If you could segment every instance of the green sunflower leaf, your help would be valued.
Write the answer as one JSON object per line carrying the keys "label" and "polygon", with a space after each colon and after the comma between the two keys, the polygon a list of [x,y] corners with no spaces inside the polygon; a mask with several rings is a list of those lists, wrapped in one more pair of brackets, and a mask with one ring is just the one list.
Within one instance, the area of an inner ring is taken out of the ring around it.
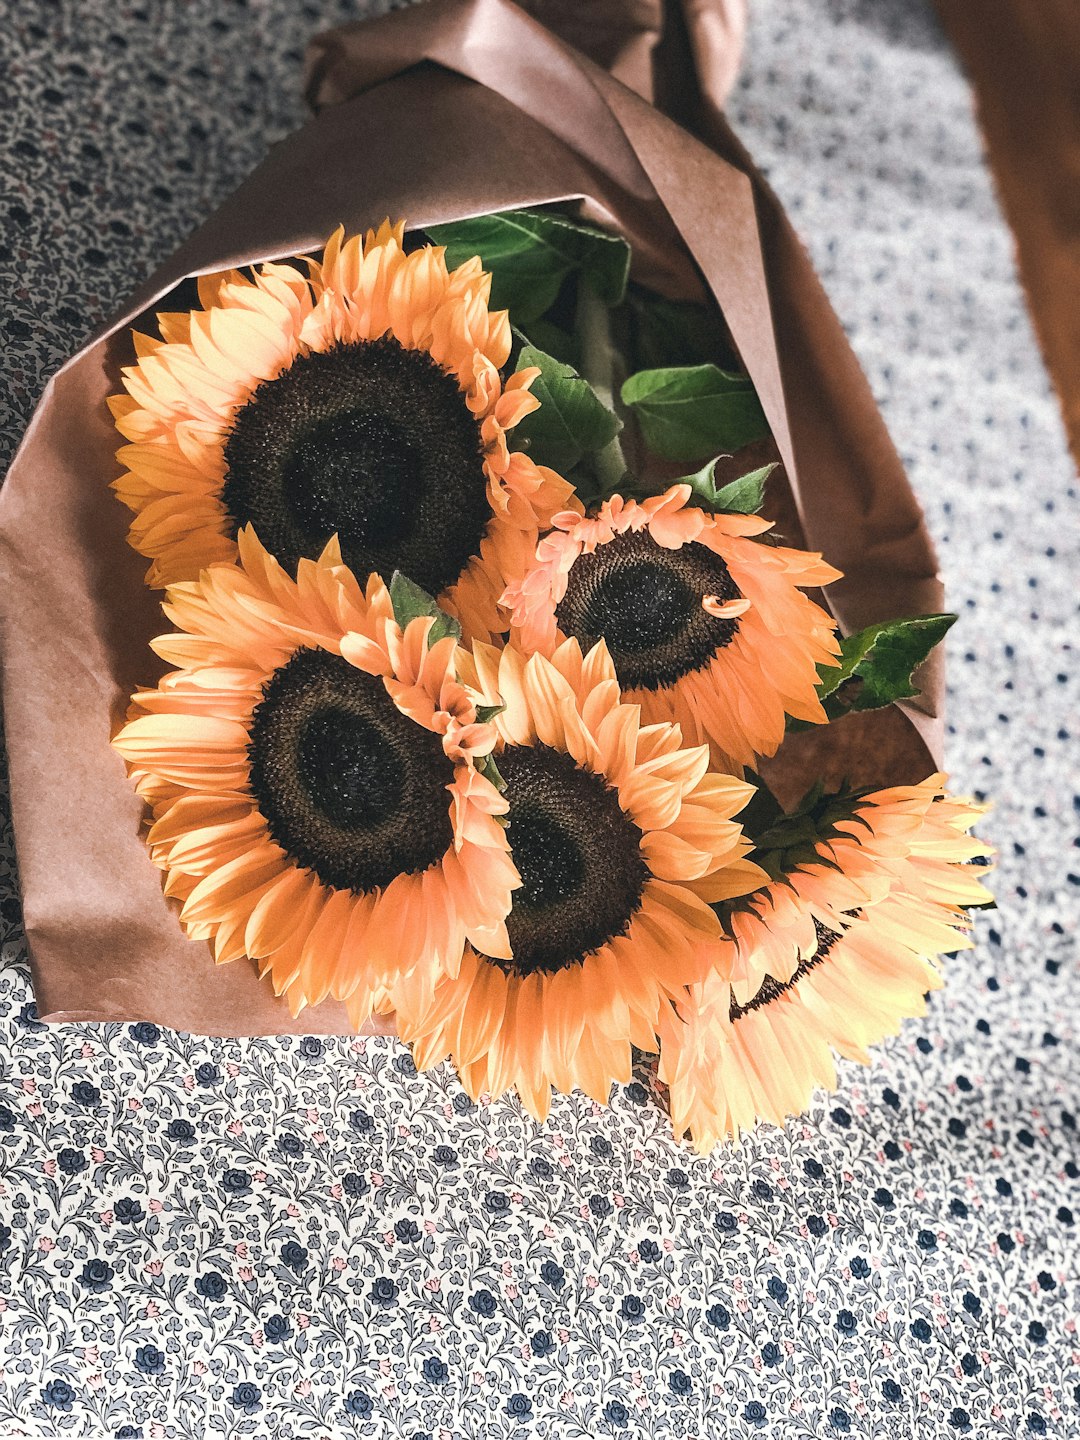
{"label": "green sunflower leaf", "polygon": [[757,514],[762,508],[766,483],[777,465],[771,463],[734,480],[721,487],[715,485],[715,471],[719,456],[696,472],[682,477],[673,483],[689,485],[695,498],[701,501],[707,509],[719,512],[746,514]]}
{"label": "green sunflower leaf", "polygon": [[[476,768],[500,793],[504,793],[507,787],[506,782],[499,770],[494,755],[490,754],[476,761]],[[498,820],[500,824],[506,825],[506,816],[499,816]]]}
{"label": "green sunflower leaf", "polygon": [[403,631],[414,618],[433,617],[434,621],[428,636],[428,647],[451,635],[460,642],[463,632],[458,621],[441,609],[431,595],[399,571],[394,571],[391,581],[389,591],[395,619]]}
{"label": "green sunflower leaf", "polygon": [[566,277],[578,271],[600,300],[610,307],[619,303],[625,295],[631,252],[626,240],[552,212],[532,210],[515,210],[427,227],[427,233],[435,243],[446,246],[448,266],[455,267],[478,254],[492,277],[492,307],[510,310],[516,324],[525,324],[543,315],[552,306]]}
{"label": "green sunflower leaf", "polygon": [[640,370],[711,363],[728,369],[738,361],[731,349],[722,320],[715,306],[696,302],[668,300],[631,283],[625,300],[630,321],[630,344],[634,370]]}
{"label": "green sunflower leaf", "polygon": [[838,667],[819,666],[818,694],[830,719],[849,713],[881,708],[900,699],[912,698],[919,693],[912,683],[913,672],[944,637],[958,617],[953,614],[941,614],[877,623],[841,640],[841,663]]}
{"label": "green sunflower leaf", "polygon": [[613,441],[622,426],[618,417],[601,401],[587,381],[573,368],[531,345],[524,345],[520,351],[517,369],[539,367],[541,373],[531,386],[531,393],[540,401],[540,408],[525,417],[514,430],[515,446],[525,440],[531,458],[566,475],[586,458],[602,450]]}
{"label": "green sunflower leaf", "polygon": [[727,372],[712,364],[638,371],[622,385],[622,402],[634,410],[647,446],[659,458],[680,462],[697,460],[710,453],[731,453],[770,434],[767,422],[749,376]]}
{"label": "green sunflower leaf", "polygon": [[477,705],[475,708],[478,723],[489,723],[496,717],[505,712],[506,708],[505,704],[491,705]]}

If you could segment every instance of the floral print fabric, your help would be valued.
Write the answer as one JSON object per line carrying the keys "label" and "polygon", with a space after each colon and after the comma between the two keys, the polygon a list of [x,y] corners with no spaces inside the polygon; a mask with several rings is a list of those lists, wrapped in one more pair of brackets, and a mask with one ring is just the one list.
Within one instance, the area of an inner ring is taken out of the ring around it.
{"label": "floral print fabric", "polygon": [[[446,1069],[420,1077],[394,1040],[206,1040],[135,1025],[42,1027],[31,1002],[9,826],[0,837],[3,966],[0,980],[0,1435],[445,1439],[595,1437],[1018,1437],[1080,1433],[1080,1222],[1075,959],[1080,893],[1069,758],[1080,708],[1071,653],[1078,498],[1058,419],[1013,276],[1010,242],[980,162],[968,91],[922,0],[880,14],[846,0],[760,0],[732,118],[806,234],[927,507],[955,609],[949,762],[957,788],[992,796],[1000,912],[979,919],[980,948],[949,963],[945,991],[864,1069],[843,1065],[841,1090],[800,1119],[703,1160],[673,1143],[647,1068],[602,1111],[584,1098],[560,1099],[542,1128],[510,1101],[473,1107]],[[67,13],[43,2],[22,5],[10,23],[0,274],[7,299],[0,432],[9,455],[49,371],[256,162],[267,144],[299,122],[299,54],[310,31],[361,11],[358,5],[116,3]]]}

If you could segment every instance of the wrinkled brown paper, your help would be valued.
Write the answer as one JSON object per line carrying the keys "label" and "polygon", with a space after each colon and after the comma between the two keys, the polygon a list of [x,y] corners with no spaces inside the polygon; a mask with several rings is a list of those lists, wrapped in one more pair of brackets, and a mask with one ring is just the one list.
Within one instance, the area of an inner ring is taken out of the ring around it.
{"label": "wrinkled brown paper", "polygon": [[[135,688],[158,676],[147,641],[164,628],[158,597],[142,584],[145,561],[126,545],[127,513],[109,492],[118,441],[105,403],[132,353],[128,327],[187,276],[318,249],[339,222],[353,232],[390,215],[420,227],[487,211],[565,200],[626,234],[635,249],[635,277],[671,297],[713,291],[769,418],[787,479],[776,490],[786,536],[820,550],[848,577],[825,597],[846,631],[880,619],[942,609],[935,557],[917,504],[857,364],[787,219],[721,117],[721,103],[734,75],[742,31],[742,0],[685,0],[662,11],[658,0],[533,0],[528,7],[590,49],[619,80],[507,0],[432,0],[426,4],[320,36],[310,49],[308,93],[317,117],[282,144],[141,291],[49,384],[1,493],[3,688],[15,829],[35,993],[43,1019],[149,1019],[174,1028],[214,1034],[348,1033],[343,1007],[325,1003],[294,1020],[249,963],[214,966],[206,945],[186,940],[141,839],[142,808],[109,741]],[[921,701],[793,738],[766,772],[788,798],[818,774],[887,782],[923,778],[938,761],[942,681],[934,665]],[[651,95],[707,141],[697,141],[641,97]]]}

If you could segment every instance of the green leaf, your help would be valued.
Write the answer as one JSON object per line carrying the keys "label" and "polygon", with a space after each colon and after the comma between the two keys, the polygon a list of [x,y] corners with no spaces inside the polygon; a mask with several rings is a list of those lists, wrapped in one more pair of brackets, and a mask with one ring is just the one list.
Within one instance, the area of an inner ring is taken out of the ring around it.
{"label": "green leaf", "polygon": [[484,724],[489,723],[496,717],[505,712],[506,708],[505,704],[491,705],[477,705],[475,708],[477,721]]}
{"label": "green leaf", "polygon": [[434,622],[427,637],[429,647],[448,636],[452,636],[459,642],[463,636],[459,622],[441,609],[431,595],[399,571],[394,571],[391,581],[389,591],[395,618],[403,631],[413,619],[421,617],[434,617]]}
{"label": "green leaf", "polygon": [[738,363],[729,343],[725,326],[715,305],[664,299],[631,283],[627,293],[626,306],[630,321],[630,347],[634,370],[714,363],[725,370]]}
{"label": "green leaf", "polygon": [[768,435],[768,425],[750,379],[710,364],[641,371],[629,377],[622,387],[621,401],[634,410],[647,446],[659,458],[680,462],[691,461],[719,451],[730,453]]}
{"label": "green leaf", "polygon": [[528,332],[527,336],[515,327],[514,332],[521,345],[531,345],[561,362],[578,368],[580,364],[580,342],[578,337],[545,318],[538,318],[528,322]]}
{"label": "green leaf", "polygon": [[819,666],[818,694],[830,719],[849,713],[881,708],[897,700],[915,697],[920,692],[911,684],[913,671],[923,662],[956,621],[957,615],[943,614],[877,623],[841,640],[841,664],[837,667]]}
{"label": "green leaf", "polygon": [[715,485],[715,471],[719,456],[693,474],[687,475],[672,483],[689,485],[695,497],[711,510],[725,513],[756,514],[762,509],[766,481],[776,468],[776,463],[771,463],[734,480],[719,488]]}
{"label": "green leaf", "polygon": [[580,224],[552,211],[515,210],[428,227],[427,233],[438,244],[446,246],[448,264],[453,268],[478,254],[493,278],[492,304],[495,309],[509,309],[519,325],[543,315],[551,307],[566,277],[577,271],[606,305],[618,305],[625,293],[631,253],[627,241],[591,226]]}
{"label": "green leaf", "polygon": [[572,366],[560,362],[534,346],[525,345],[520,352],[517,369],[539,367],[541,371],[530,391],[540,402],[540,409],[526,416],[514,430],[515,442],[527,441],[531,458],[564,474],[576,467],[586,457],[600,451],[614,439],[621,427],[618,417],[602,403],[591,387]]}
{"label": "green leaf", "polygon": [[[507,787],[505,779],[499,770],[493,754],[489,754],[476,761],[476,767],[500,793],[504,793]],[[500,823],[507,824],[505,817],[499,817]]]}

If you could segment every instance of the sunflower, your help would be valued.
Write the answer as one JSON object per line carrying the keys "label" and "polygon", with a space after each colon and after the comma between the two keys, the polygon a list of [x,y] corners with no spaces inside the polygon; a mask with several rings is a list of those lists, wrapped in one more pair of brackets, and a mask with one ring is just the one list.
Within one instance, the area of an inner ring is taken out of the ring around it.
{"label": "sunflower", "polygon": [[439,982],[429,1006],[397,1005],[398,1027],[421,1069],[452,1055],[468,1093],[496,1095],[514,1086],[531,1113],[542,1120],[549,1109],[551,1086],[566,1093],[576,1085],[604,1104],[613,1081],[629,1079],[632,1044],[653,1047],[659,1012],[669,998],[703,976],[721,932],[718,918],[698,891],[730,897],[762,883],[764,873],[744,858],[749,845],[734,818],[752,789],[733,777],[709,772],[707,747],[684,747],[678,729],[667,722],[643,726],[637,706],[622,703],[611,659],[602,642],[585,654],[572,639],[555,647],[550,658],[477,644],[461,673],[475,692],[506,707],[492,720],[500,738],[494,758],[506,789],[510,849],[521,880],[506,922],[510,951],[504,956],[473,941],[456,976]]}
{"label": "sunflower", "polygon": [[358,1028],[395,982],[405,995],[429,991],[439,970],[456,970],[468,935],[479,937],[498,954],[507,951],[504,922],[516,878],[501,820],[507,802],[474,763],[496,740],[455,675],[456,643],[451,635],[430,645],[430,617],[397,625],[386,586],[374,575],[363,590],[332,541],[317,560],[300,559],[294,580],[245,526],[238,534],[238,564],[212,565],[198,581],[170,586],[164,610],[179,629],[152,642],[156,652],[174,667],[155,689],[135,694],[128,722],[114,739],[153,815],[148,842],[190,938],[208,940],[218,963],[250,955],[295,1012],[328,996],[345,1001]]}
{"label": "sunflower", "polygon": [[[972,861],[987,859],[991,849],[968,833],[983,808],[945,794],[941,774],[920,783],[857,796],[817,796],[758,840],[753,856],[773,878],[758,891],[717,907],[726,930],[711,974],[663,1014],[660,1077],[669,1087],[673,1120],[678,1134],[688,1129],[702,1152],[764,1118],[777,1123],[805,1108],[815,1085],[836,1088],[834,1053],[868,1063],[867,1047],[898,1031],[900,1019],[925,1013],[925,994],[943,983],[932,958],[971,947],[967,909],[991,900]],[[819,839],[807,841],[807,827],[817,824]]]}
{"label": "sunflower", "polygon": [[690,503],[691,487],[676,483],[662,495],[640,502],[612,496],[592,518],[567,511],[554,517],[552,532],[541,540],[528,569],[508,586],[502,598],[512,613],[512,630],[525,648],[547,652],[561,635],[577,638],[583,646],[605,639],[626,698],[640,705],[645,723],[673,719],[690,743],[709,743],[716,765],[734,770],[776,750],[785,735],[786,716],[822,724],[827,718],[816,694],[818,664],[834,664],[839,649],[833,620],[796,587],[826,585],[841,576],[818,555],[760,542],[772,523],[753,515],[708,513]]}
{"label": "sunflower", "polygon": [[357,575],[405,573],[458,615],[470,636],[503,630],[496,603],[508,574],[516,573],[554,512],[575,503],[570,484],[508,445],[508,432],[539,404],[528,392],[537,370],[524,370],[501,381],[511,341],[507,314],[489,311],[490,279],[476,258],[448,272],[442,247],[427,246],[405,253],[402,224],[377,230],[346,240],[340,228],[304,271],[289,264],[264,264],[251,274],[227,271],[199,280],[200,310],[159,315],[160,339],[135,334],[136,363],[123,372],[126,393],[111,398],[116,425],[128,442],[117,453],[126,469],[113,488],[135,515],[128,536],[133,546],[152,561],[146,578],[153,587],[193,579],[211,562],[236,559],[238,530],[247,523],[291,575],[301,558],[316,558],[336,533],[344,561]]}

